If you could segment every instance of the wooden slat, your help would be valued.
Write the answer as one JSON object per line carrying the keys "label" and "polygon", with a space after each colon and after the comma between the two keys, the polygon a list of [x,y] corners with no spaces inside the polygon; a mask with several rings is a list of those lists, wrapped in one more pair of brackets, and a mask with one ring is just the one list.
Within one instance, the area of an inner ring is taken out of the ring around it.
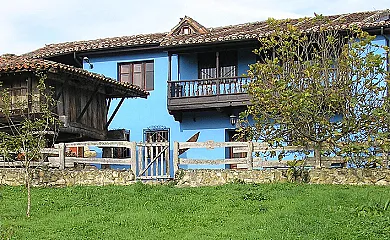
{"label": "wooden slat", "polygon": [[42,149],[41,153],[48,154],[53,154],[53,155],[57,154],[57,155],[59,154],[59,150],[55,148],[45,148],[43,149]]}
{"label": "wooden slat", "polygon": [[[77,163],[96,164],[108,164],[127,165],[131,165],[133,159],[131,158],[120,159],[112,158],[84,158],[70,157],[66,157],[65,160],[65,164],[70,163]],[[49,157],[49,161],[52,162],[59,162],[59,158],[57,157]]]}
{"label": "wooden slat", "polygon": [[247,159],[248,158],[242,158],[224,159],[209,160],[199,159],[192,159],[180,158],[180,164],[201,164],[210,165],[229,164],[246,163]]}
{"label": "wooden slat", "polygon": [[[22,167],[24,166],[24,162],[23,161],[19,161],[7,162],[0,161],[0,167]],[[30,161],[30,167],[37,167],[47,165],[49,165],[49,162],[36,162],[32,161],[31,163]]]}
{"label": "wooden slat", "polygon": [[83,147],[87,146],[106,147],[123,147],[130,148],[132,147],[132,143],[127,141],[88,141],[86,142],[77,142],[65,143],[65,146],[68,147]]}
{"label": "wooden slat", "polygon": [[[164,151],[159,152],[156,156],[154,156],[153,151],[153,147],[150,148],[151,154],[151,159],[150,163],[148,163],[146,167],[139,173],[140,176],[144,174],[146,172],[147,174],[147,170],[153,165],[154,166],[152,170],[151,169],[151,174],[158,174],[156,167],[156,165],[154,165],[160,156],[164,154],[162,153],[168,149],[169,149],[167,145],[163,150]],[[154,173],[154,170],[156,170],[156,173]]]}
{"label": "wooden slat", "polygon": [[169,142],[152,142],[150,143],[137,143],[137,146],[139,147],[141,146],[146,147],[150,147],[165,146],[163,147],[169,146]]}
{"label": "wooden slat", "polygon": [[179,145],[179,149],[194,148],[210,148],[208,149],[227,147],[247,147],[249,143],[245,142],[220,142],[208,141],[206,142],[180,142]]}
{"label": "wooden slat", "polygon": [[150,180],[165,179],[169,179],[173,178],[169,175],[163,175],[161,176],[138,176],[137,179],[142,180]]}

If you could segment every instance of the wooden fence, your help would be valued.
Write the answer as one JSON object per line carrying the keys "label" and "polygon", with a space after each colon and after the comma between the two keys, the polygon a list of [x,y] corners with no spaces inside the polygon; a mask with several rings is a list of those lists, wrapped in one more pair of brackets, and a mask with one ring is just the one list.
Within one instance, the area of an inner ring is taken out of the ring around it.
{"label": "wooden fence", "polygon": [[[89,142],[81,142],[63,143],[55,144],[54,148],[45,148],[42,152],[45,156],[44,160],[36,161],[31,161],[30,164],[31,167],[40,166],[44,165],[49,167],[53,167],[61,169],[68,167],[73,167],[77,164],[95,164],[130,165],[133,170],[136,165],[136,142],[120,141],[91,141]],[[71,148],[77,148],[81,147],[84,149],[91,146],[93,147],[116,148],[125,148],[130,150],[130,156],[126,158],[113,158],[115,157],[108,158],[84,157],[84,153],[78,156],[73,154],[68,150]],[[6,161],[2,160],[0,163],[0,167],[23,167],[24,163],[25,162],[16,160],[14,161]]]}
{"label": "wooden fence", "polygon": [[[206,168],[211,165],[229,164],[233,164],[242,169],[265,168],[289,168],[288,161],[266,160],[260,154],[272,151],[276,152],[285,151],[291,152],[305,150],[301,147],[289,146],[281,148],[270,148],[267,144],[256,142],[216,142],[212,141],[200,142],[174,142],[173,149],[173,167],[170,158],[170,146],[169,142],[140,143],[124,141],[91,141],[87,142],[59,143],[55,145],[54,148],[47,148],[42,151],[45,155],[45,161],[36,162],[32,161],[29,165],[33,167],[45,165],[51,167],[62,169],[73,167],[77,164],[129,165],[138,179],[170,179],[172,173],[176,172],[181,164],[189,164],[202,165]],[[190,149],[199,149],[201,148],[211,150],[217,148],[230,148],[232,154],[240,155],[240,157],[225,159],[208,160],[200,159],[192,159],[180,157],[182,153]],[[83,154],[77,155],[71,154],[70,149],[75,148],[85,149],[92,146],[107,149],[125,149],[129,153],[124,157],[112,156],[99,158],[92,156],[88,157]],[[311,168],[324,167],[330,167],[334,166],[343,167],[347,166],[345,160],[340,157],[322,157],[321,162],[317,162],[314,157],[305,157],[303,165]],[[18,160],[6,161],[0,157],[0,167],[23,167],[24,163]],[[387,161],[384,166],[387,166]]]}
{"label": "wooden fence", "polygon": [[[284,160],[281,161],[273,160],[268,161],[261,157],[256,157],[256,153],[263,153],[272,151],[276,152],[285,151],[292,152],[301,150],[305,150],[302,147],[288,146],[281,148],[272,148],[268,146],[268,144],[257,142],[220,142],[208,141],[206,142],[174,142],[173,158],[175,170],[179,169],[179,164],[213,165],[226,164],[233,164],[237,165],[237,168],[249,169],[258,168],[289,168],[288,161]],[[220,148],[232,148],[232,153],[244,153],[245,157],[241,157],[226,159],[207,160],[201,159],[189,159],[180,157],[180,152],[192,149],[198,149],[200,148],[211,149]],[[320,162],[316,162],[315,158],[311,157],[304,159],[303,165],[307,167],[330,167],[336,164],[344,168],[346,164],[345,160],[340,157],[322,157]]]}

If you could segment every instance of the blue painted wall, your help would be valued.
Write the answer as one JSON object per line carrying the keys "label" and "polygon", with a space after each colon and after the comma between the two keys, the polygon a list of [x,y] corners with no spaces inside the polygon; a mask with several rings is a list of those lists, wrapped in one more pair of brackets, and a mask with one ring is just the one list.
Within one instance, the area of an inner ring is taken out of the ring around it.
{"label": "blue painted wall", "polygon": [[[130,130],[130,135],[131,141],[143,141],[143,130],[149,126],[162,125],[171,128],[171,139],[180,139],[180,124],[174,120],[172,116],[168,113],[167,106],[167,90],[168,62],[168,57],[166,53],[158,52],[160,53],[135,54],[123,56],[101,57],[95,58],[89,56],[90,62],[94,65],[91,71],[102,74],[109,77],[117,79],[117,63],[154,60],[154,90],[150,91],[147,99],[138,98],[132,99],[126,99],[111,124],[110,129],[126,128]],[[172,77],[177,79],[177,57],[172,57]],[[111,115],[120,99],[115,99],[111,104],[109,115]],[[88,70],[88,64],[84,67]]]}
{"label": "blue painted wall", "polygon": [[[179,79],[183,80],[187,80],[198,79],[198,61],[197,54],[182,54],[178,57],[179,61]],[[176,78],[171,78],[174,79]]]}
{"label": "blue painted wall", "polygon": [[253,49],[239,49],[238,54],[237,52],[238,64],[238,75],[240,76],[244,74],[246,74],[249,69],[249,66],[247,66],[256,62],[256,56],[253,52],[252,53]]}
{"label": "blue painted wall", "polygon": [[[162,125],[170,128],[171,149],[173,146],[173,141],[186,141],[200,130],[200,137],[198,141],[206,141],[211,140],[225,142],[225,130],[232,128],[229,121],[229,116],[216,112],[198,112],[183,115],[182,123],[175,121],[173,117],[168,113],[167,106],[167,92],[168,58],[167,54],[162,52],[155,53],[133,54],[118,56],[97,57],[89,56],[90,61],[93,65],[93,69],[89,69],[89,65],[85,63],[84,68],[94,72],[99,73],[112,78],[117,79],[117,63],[154,60],[154,90],[149,92],[150,94],[147,99],[126,99],[108,129],[118,129],[122,128],[130,130],[130,140],[138,142],[143,141],[143,129],[155,125]],[[181,68],[180,74],[187,79],[197,79],[197,60],[196,55],[186,55],[178,57],[174,55],[172,58],[172,80],[178,79],[178,66]],[[192,149],[181,156],[182,157],[201,159],[221,159],[225,157],[225,149],[218,149],[212,150],[200,149],[196,150]],[[111,102],[109,113],[109,117],[120,100],[116,99]],[[225,166],[216,166],[220,168]]]}
{"label": "blue painted wall", "polygon": [[[198,141],[206,141],[211,140],[224,142],[226,139],[226,130],[232,129],[229,120],[229,116],[225,113],[221,113],[216,111],[184,113],[182,123],[177,122],[167,111],[167,93],[168,57],[166,52],[156,52],[152,53],[137,53],[124,55],[101,57],[88,56],[94,67],[93,69],[89,69],[89,65],[85,63],[84,68],[94,72],[116,79],[117,77],[117,67],[118,63],[125,62],[154,60],[154,90],[150,92],[148,99],[126,99],[124,103],[111,124],[110,129],[124,128],[130,130],[130,135],[131,141],[143,142],[143,129],[155,125],[162,125],[170,128],[170,134],[171,146],[173,146],[173,141],[185,141],[200,130],[200,136]],[[181,54],[180,56],[172,55],[172,79],[198,79],[198,67],[197,53],[193,54]],[[191,149],[181,156],[185,158],[204,159],[220,159],[225,157],[226,153],[226,149],[216,149],[212,150],[202,149]],[[248,69],[248,65],[255,62],[256,56],[252,53],[252,49],[239,49],[237,53],[238,59],[238,75],[245,74]],[[113,100],[108,114],[110,115],[120,100]],[[375,42],[380,45],[384,45],[385,41],[382,36],[378,36]]]}

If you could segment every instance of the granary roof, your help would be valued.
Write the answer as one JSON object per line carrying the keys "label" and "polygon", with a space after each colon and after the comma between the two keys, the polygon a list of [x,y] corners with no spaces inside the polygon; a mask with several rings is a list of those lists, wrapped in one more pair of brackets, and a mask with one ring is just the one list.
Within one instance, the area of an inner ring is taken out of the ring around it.
{"label": "granary roof", "polygon": [[42,59],[37,59],[22,57],[10,54],[7,54],[0,56],[0,76],[4,74],[19,72],[47,72],[56,74],[59,73],[65,73],[71,75],[71,76],[80,78],[113,88],[114,90],[113,95],[115,92],[120,93],[118,96],[111,96],[114,97],[141,97],[145,98],[149,95],[146,91],[135,85],[127,84],[105,76],[100,74],[90,72],[81,68],[78,68],[64,64]]}

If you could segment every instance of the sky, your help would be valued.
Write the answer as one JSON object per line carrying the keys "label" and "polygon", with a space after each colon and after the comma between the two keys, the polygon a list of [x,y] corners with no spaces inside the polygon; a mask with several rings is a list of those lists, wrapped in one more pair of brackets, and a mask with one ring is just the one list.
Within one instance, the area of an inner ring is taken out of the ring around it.
{"label": "sky", "polygon": [[186,15],[191,17],[206,27],[216,27],[265,20],[269,18],[297,18],[307,16],[314,16],[314,11],[318,14],[329,15],[362,11],[381,10],[389,8],[388,0],[369,1],[365,0],[325,0],[321,1],[299,0],[281,0],[277,1],[251,0],[146,0],[111,0],[107,1],[95,0],[14,0],[10,1],[2,1],[0,9],[0,55],[7,53],[22,54],[42,47],[47,44],[112,37],[125,36],[145,33],[168,32]]}

